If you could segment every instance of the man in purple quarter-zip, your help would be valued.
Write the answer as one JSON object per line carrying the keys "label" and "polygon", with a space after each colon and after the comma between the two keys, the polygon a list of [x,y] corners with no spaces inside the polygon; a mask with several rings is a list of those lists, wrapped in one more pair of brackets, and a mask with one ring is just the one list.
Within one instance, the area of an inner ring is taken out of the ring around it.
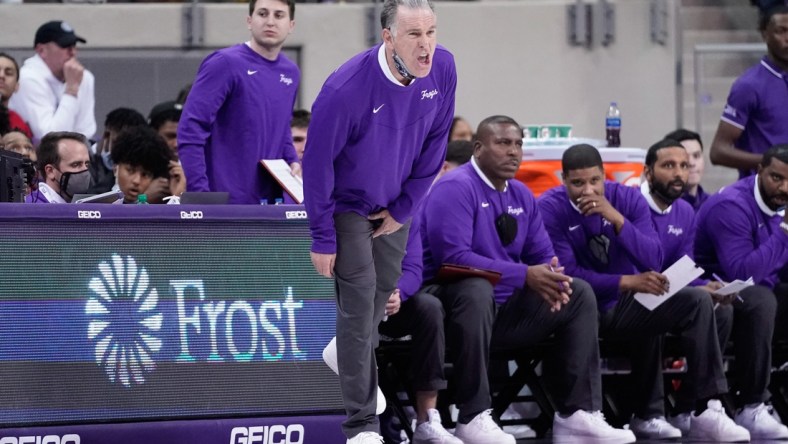
{"label": "man in purple quarter-zip", "polygon": [[732,86],[715,136],[710,149],[710,159],[713,164],[726,166],[739,169],[740,177],[753,175],[761,160],[762,154],[772,145],[788,143],[788,60],[788,2],[781,0],[779,4],[773,5],[761,12],[759,28],[767,47],[767,55],[755,66],[746,71]]}
{"label": "man in purple quarter-zip", "polygon": [[788,223],[783,210],[788,201],[788,144],[774,146],[765,152],[757,174],[740,180],[710,197],[697,214],[694,248],[696,261],[705,269],[708,278],[714,273],[725,281],[752,278],[755,284],[740,292],[740,299],[733,301],[734,317],[733,337],[735,348],[735,368],[738,394],[737,402],[742,408],[736,415],[736,421],[750,430],[754,439],[788,439],[788,430],[771,416],[766,405],[772,360],[771,347],[773,335],[783,337],[780,332],[775,332],[775,312],[781,321],[778,325],[784,324],[785,306],[777,303],[786,297],[785,284],[780,282],[778,274],[788,262]]}
{"label": "man in purple quarter-zip", "polygon": [[374,352],[378,340],[377,328],[384,315],[386,301],[398,285],[411,215],[443,165],[454,106],[456,74],[453,56],[445,48],[436,46],[436,17],[430,0],[386,0],[381,8],[382,43],[353,57],[329,76],[314,103],[304,158],[304,191],[312,238],[311,259],[319,274],[336,279],[337,303],[337,349],[340,383],[347,416],[342,428],[350,444],[381,442],[378,419],[375,415],[377,375]]}
{"label": "man in purple quarter-zip", "polygon": [[[633,388],[629,395],[634,414],[629,427],[638,437],[650,439],[673,439],[682,437],[682,432],[666,421],[664,410],[664,391],[662,386],[660,336],[670,331],[686,339],[689,379],[697,414],[691,416],[689,438],[722,442],[750,441],[749,433],[726,415],[718,397],[728,391],[717,337],[712,301],[706,291],[690,287],[684,289],[652,310],[647,309],[632,296],[639,292],[661,296],[669,290],[669,281],[658,271],[663,269],[664,249],[652,223],[648,204],[638,189],[606,181],[601,156],[593,145],[574,145],[565,151],[562,158],[563,185],[549,190],[540,197],[539,206],[557,254],[569,275],[588,281],[596,294],[600,317],[600,336],[630,338]],[[683,184],[677,188],[674,180],[664,192],[682,194]],[[655,156],[657,147],[649,152]],[[684,158],[684,169],[689,166]]]}
{"label": "man in purple quarter-zip", "polygon": [[301,75],[296,65],[281,53],[282,46],[294,27],[295,0],[250,0],[247,24],[252,38],[247,42],[217,51],[207,57],[202,63],[183,109],[177,132],[178,152],[187,180],[187,191],[229,191],[229,202],[236,204],[260,204],[263,200],[273,204],[275,197],[282,197],[282,189],[258,162],[263,159],[284,159],[290,166],[293,174],[300,175],[301,167],[293,145],[289,124]]}
{"label": "man in purple quarter-zip", "polygon": [[511,350],[535,345],[552,335],[556,339],[555,354],[545,362],[545,373],[550,375],[558,411],[553,421],[553,441],[559,443],[581,443],[590,442],[627,443],[636,441],[633,433],[608,426],[600,412],[602,402],[595,298],[588,284],[578,279],[574,280],[562,272],[545,229],[533,195],[523,183],[513,180],[522,160],[522,129],[517,122],[506,116],[491,116],[479,124],[471,162],[446,175],[434,185],[425,202],[423,228],[425,281],[434,278],[443,264],[457,264],[501,273],[501,280],[494,286],[487,279],[476,277],[445,283],[436,295],[442,300],[447,319],[446,330],[447,345],[452,353],[457,384],[455,396],[459,412],[455,435],[465,443],[478,444],[515,443],[514,437],[503,432],[492,419],[490,389],[487,376],[490,349]]}

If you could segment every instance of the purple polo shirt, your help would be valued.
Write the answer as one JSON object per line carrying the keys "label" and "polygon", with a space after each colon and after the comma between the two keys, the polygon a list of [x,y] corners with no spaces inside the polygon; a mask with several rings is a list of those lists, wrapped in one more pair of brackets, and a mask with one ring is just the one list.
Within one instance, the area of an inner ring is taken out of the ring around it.
{"label": "purple polo shirt", "polygon": [[[544,218],[544,222],[561,263],[566,269],[567,274],[586,280],[592,287],[597,297],[598,308],[604,312],[613,306],[620,297],[619,286],[622,275],[631,275],[652,270],[661,271],[663,253],[659,238],[652,223],[649,206],[638,189],[607,180],[604,186],[606,199],[623,215],[626,220],[619,234],[615,233],[615,227],[599,215],[583,216],[570,201],[565,186],[561,185],[545,192],[539,199],[539,208]],[[596,257],[590,247],[591,237],[604,236],[609,242],[605,263],[602,253]]]}
{"label": "purple polo shirt", "polygon": [[281,53],[274,61],[263,58],[244,43],[211,53],[201,64],[178,125],[178,152],[187,181],[187,191],[229,191],[229,204],[259,204],[262,198],[272,203],[274,198],[282,196],[282,189],[258,161],[265,159],[284,159],[288,164],[298,161],[292,142],[290,122],[301,75],[296,65]]}
{"label": "purple polo shirt", "polygon": [[[503,303],[518,289],[525,287],[528,265],[548,264],[554,255],[553,247],[545,229],[533,195],[525,185],[516,180],[510,180],[504,192],[497,191],[480,176],[473,160],[448,173],[436,182],[426,199],[425,204],[422,239],[424,243],[424,280],[433,278],[442,264],[456,264],[500,272],[503,276],[494,289],[496,302]],[[502,244],[495,227],[495,220],[505,212],[517,220],[517,234],[513,242],[506,246]]]}
{"label": "purple polo shirt", "polygon": [[386,208],[399,223],[405,223],[429,188],[442,165],[445,155],[449,129],[453,118],[456,83],[456,74],[453,55],[440,45],[435,50],[432,69],[427,77],[417,79],[407,86],[398,85],[387,78],[378,60],[380,46],[376,46],[352,58],[329,76],[314,103],[303,163],[305,206],[309,216],[313,252],[327,254],[336,253],[336,239],[333,215],[351,211],[365,217]]}
{"label": "purple polo shirt", "polygon": [[716,272],[725,281],[738,279],[745,280],[752,276],[754,283],[772,288],[779,282],[778,273],[788,262],[788,236],[779,226],[782,216],[759,204],[760,194],[755,195],[757,176],[750,176],[736,182],[710,197],[697,214],[696,221],[696,236],[694,247],[696,261],[706,270],[707,277]]}
{"label": "purple polo shirt", "polygon": [[[788,143],[788,74],[777,67],[765,56],[759,64],[752,67],[734,82],[721,118],[720,119],[744,131],[736,142],[736,148],[760,155],[773,145]],[[756,170],[740,170],[740,178],[755,174]]]}

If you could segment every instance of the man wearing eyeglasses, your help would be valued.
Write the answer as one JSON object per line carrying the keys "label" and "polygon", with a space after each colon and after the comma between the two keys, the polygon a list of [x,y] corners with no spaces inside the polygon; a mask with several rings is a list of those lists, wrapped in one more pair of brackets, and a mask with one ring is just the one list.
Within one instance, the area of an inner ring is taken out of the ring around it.
{"label": "man wearing eyeglasses", "polygon": [[[597,337],[597,317],[594,294],[586,282],[568,277],[558,263],[532,193],[525,185],[513,179],[522,159],[522,129],[517,122],[507,116],[492,116],[479,123],[471,162],[458,168],[436,183],[426,199],[423,226],[425,280],[433,279],[443,264],[457,264],[501,273],[501,280],[495,285],[483,278],[471,277],[443,284],[437,296],[442,300],[447,320],[446,337],[456,365],[454,369],[457,386],[455,397],[459,412],[456,435],[467,443],[514,443],[514,438],[501,432],[490,418],[491,400],[487,374],[490,349],[515,349],[534,345],[553,335],[557,344],[554,356],[545,362],[545,372],[555,379],[553,394],[558,408],[553,424],[553,442],[590,442],[625,443],[636,441],[631,431],[612,428],[601,414],[601,386]],[[478,423],[490,424],[488,437],[468,439],[464,432]]]}
{"label": "man wearing eyeglasses", "polygon": [[749,441],[749,433],[726,416],[718,397],[728,391],[716,333],[712,303],[706,292],[692,288],[686,289],[650,311],[634,299],[633,294],[639,292],[661,296],[670,290],[667,278],[656,270],[662,270],[663,247],[651,221],[649,205],[638,189],[606,181],[601,156],[593,146],[583,144],[570,147],[562,156],[563,185],[549,190],[540,197],[539,206],[557,254],[569,275],[588,280],[596,294],[600,314],[600,336],[632,338],[632,385],[640,389],[629,391],[630,403],[635,411],[629,427],[638,437],[650,439],[674,439],[682,437],[682,432],[665,420],[661,368],[660,336],[671,331],[687,339],[688,379],[696,405],[696,415],[692,416],[688,437],[721,442]]}

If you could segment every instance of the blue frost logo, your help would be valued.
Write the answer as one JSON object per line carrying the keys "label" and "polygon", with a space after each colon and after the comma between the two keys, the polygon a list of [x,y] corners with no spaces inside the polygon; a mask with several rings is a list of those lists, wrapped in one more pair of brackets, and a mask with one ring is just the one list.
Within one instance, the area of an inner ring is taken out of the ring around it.
{"label": "blue frost logo", "polygon": [[125,259],[114,253],[111,260],[102,262],[98,266],[99,275],[90,279],[89,288],[93,293],[87,301],[85,312],[88,317],[88,339],[94,344],[96,363],[103,368],[111,383],[118,382],[128,387],[145,383],[145,374],[155,370],[155,363],[152,356],[162,348],[162,341],[156,336],[162,326],[163,315],[156,311],[158,300],[157,289],[149,287],[149,277],[145,268],[139,267],[133,257],[127,255]]}

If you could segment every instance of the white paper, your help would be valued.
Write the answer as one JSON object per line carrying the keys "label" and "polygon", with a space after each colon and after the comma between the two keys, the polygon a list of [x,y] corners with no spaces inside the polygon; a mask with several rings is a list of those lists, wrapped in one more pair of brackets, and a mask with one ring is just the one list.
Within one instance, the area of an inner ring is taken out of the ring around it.
{"label": "white paper", "polygon": [[636,293],[633,297],[647,309],[652,311],[694,280],[703,274],[704,270],[700,267],[688,256],[685,255],[677,261],[662,273],[669,280],[669,291],[661,296],[645,293]]}
{"label": "white paper", "polygon": [[303,203],[304,196],[302,179],[300,177],[292,175],[290,166],[282,159],[265,159],[260,161],[264,166],[274,177],[288,194],[293,198],[295,202],[299,204]]}
{"label": "white paper", "polygon": [[715,291],[714,293],[721,296],[725,296],[739,292],[745,289],[750,286],[754,285],[753,277],[750,277],[747,281],[737,280],[728,283],[720,289]]}

